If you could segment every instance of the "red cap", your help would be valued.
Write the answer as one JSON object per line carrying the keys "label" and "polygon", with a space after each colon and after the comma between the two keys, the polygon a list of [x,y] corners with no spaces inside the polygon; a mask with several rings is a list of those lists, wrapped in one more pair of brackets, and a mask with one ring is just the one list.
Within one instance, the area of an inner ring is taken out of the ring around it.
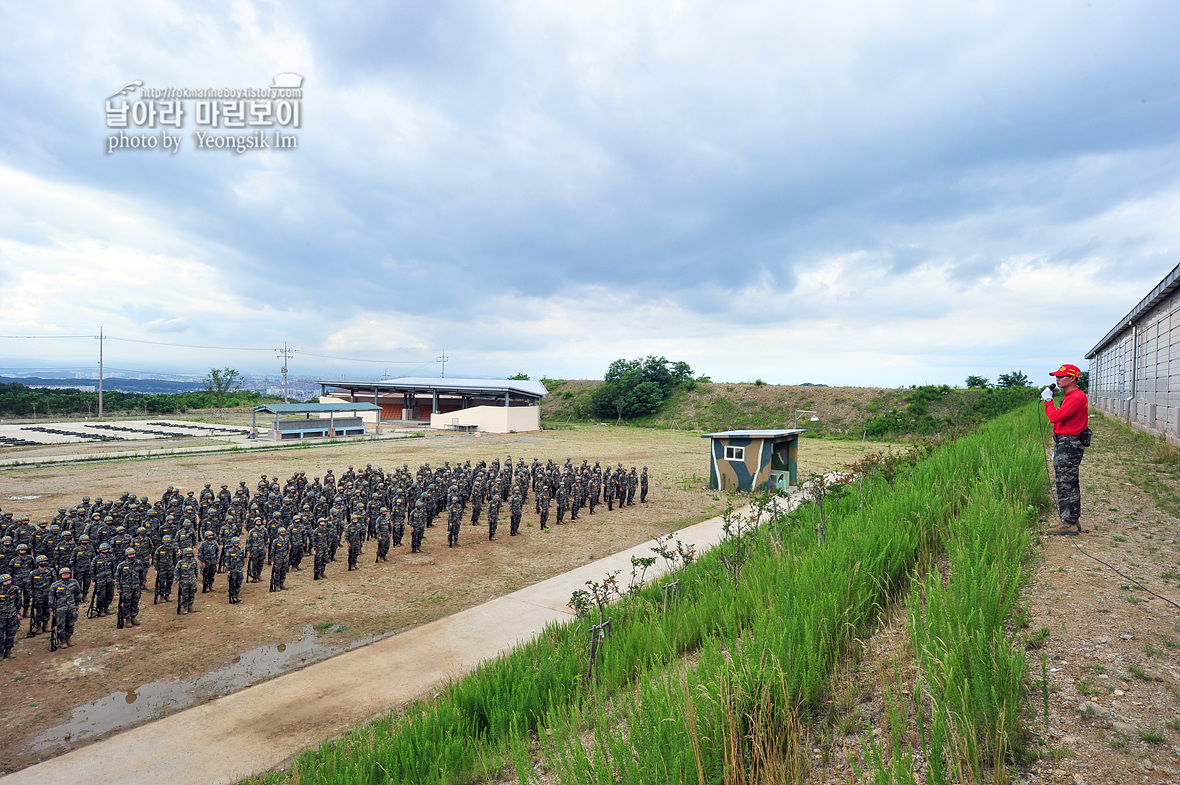
{"label": "red cap", "polygon": [[1057,370],[1050,373],[1051,376],[1059,377],[1067,376],[1075,378],[1080,378],[1081,372],[1077,366],[1070,364],[1063,364]]}

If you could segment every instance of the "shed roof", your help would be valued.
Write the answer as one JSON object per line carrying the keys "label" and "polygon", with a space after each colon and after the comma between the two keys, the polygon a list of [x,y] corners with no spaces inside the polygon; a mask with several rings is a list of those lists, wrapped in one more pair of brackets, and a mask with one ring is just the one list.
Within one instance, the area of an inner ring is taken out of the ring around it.
{"label": "shed roof", "polygon": [[317,380],[320,385],[351,390],[371,390],[395,392],[433,392],[462,395],[482,394],[501,395],[508,393],[536,399],[547,396],[548,391],[542,382],[527,380],[479,379],[420,377],[404,377],[389,380],[373,381]]}
{"label": "shed roof", "polygon": [[806,429],[755,429],[753,430],[734,430],[707,434],[703,434],[701,438],[776,438],[805,433]]}
{"label": "shed roof", "polygon": [[255,412],[265,411],[274,414],[298,414],[305,413],[338,412],[373,411],[381,408],[373,403],[346,403],[309,403],[287,404],[264,404],[253,408]]}
{"label": "shed roof", "polygon": [[1124,317],[1085,355],[1085,359],[1091,359],[1095,356],[1121,333],[1129,327],[1143,314],[1180,287],[1180,264],[1165,276],[1161,282]]}

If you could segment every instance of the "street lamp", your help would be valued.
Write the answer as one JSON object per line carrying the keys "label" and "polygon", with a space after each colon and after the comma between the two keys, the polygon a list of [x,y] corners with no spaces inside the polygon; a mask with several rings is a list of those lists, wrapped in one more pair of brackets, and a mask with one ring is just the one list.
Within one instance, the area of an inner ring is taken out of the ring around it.
{"label": "street lamp", "polygon": [[793,428],[797,429],[799,414],[811,414],[810,421],[813,422],[818,422],[820,418],[817,417],[817,412],[810,410],[795,410],[794,421]]}

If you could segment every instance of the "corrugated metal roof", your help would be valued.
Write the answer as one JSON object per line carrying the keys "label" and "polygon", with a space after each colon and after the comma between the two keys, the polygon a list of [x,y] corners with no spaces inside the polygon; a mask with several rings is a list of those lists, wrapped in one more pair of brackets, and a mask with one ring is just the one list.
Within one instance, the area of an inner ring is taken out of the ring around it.
{"label": "corrugated metal roof", "polygon": [[364,389],[393,392],[406,391],[416,392],[423,391],[463,395],[478,393],[488,393],[502,395],[506,392],[533,398],[547,397],[548,391],[541,381],[519,380],[443,378],[427,377],[404,377],[389,380],[373,381],[317,380],[316,384],[352,390]]}
{"label": "corrugated metal roof", "polygon": [[1101,350],[1135,322],[1141,315],[1155,306],[1162,300],[1180,287],[1180,265],[1178,265],[1113,328],[1085,355],[1085,359],[1091,359]]}
{"label": "corrugated metal roof", "polygon": [[253,408],[255,412],[265,411],[275,414],[288,414],[334,412],[374,411],[381,408],[373,403],[346,403],[322,403],[276,404],[265,404]]}
{"label": "corrugated metal roof", "polygon": [[701,438],[772,438],[804,433],[807,429],[759,429],[755,430],[737,430],[707,434],[703,434]]}

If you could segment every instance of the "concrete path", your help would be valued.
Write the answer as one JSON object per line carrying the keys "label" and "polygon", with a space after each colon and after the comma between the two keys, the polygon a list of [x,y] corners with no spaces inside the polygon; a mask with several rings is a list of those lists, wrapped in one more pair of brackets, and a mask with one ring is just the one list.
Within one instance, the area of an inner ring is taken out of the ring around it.
{"label": "concrete path", "polygon": [[[651,541],[467,610],[138,727],[4,777],[0,785],[102,785],[234,783],[250,775],[265,772],[300,751],[404,703],[539,634],[547,623],[572,615],[566,604],[573,591],[618,569],[622,578],[630,575],[630,556],[652,556]],[[714,518],[678,531],[675,537],[703,553],[722,539],[722,519]],[[650,580],[658,579],[665,570],[659,560],[647,573]]]}

